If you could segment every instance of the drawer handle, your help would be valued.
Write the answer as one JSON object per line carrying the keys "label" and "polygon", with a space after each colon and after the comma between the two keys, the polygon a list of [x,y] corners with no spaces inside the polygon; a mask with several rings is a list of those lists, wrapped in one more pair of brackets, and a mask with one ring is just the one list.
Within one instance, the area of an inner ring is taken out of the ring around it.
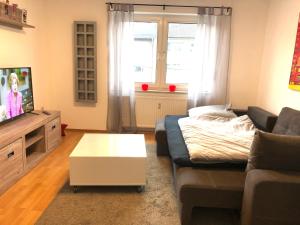
{"label": "drawer handle", "polygon": [[13,151],[9,153],[8,152],[7,158],[9,158],[13,156],[14,156],[14,151]]}
{"label": "drawer handle", "polygon": [[53,125],[52,128],[52,130],[56,128],[56,125]]}

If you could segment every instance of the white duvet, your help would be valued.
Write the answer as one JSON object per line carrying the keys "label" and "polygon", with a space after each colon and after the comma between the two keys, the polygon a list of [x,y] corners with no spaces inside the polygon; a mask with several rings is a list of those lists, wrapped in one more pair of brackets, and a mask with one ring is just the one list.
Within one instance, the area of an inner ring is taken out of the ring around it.
{"label": "white duvet", "polygon": [[204,115],[198,118],[188,117],[179,119],[178,122],[188,149],[191,161],[196,162],[208,163],[221,162],[234,162],[247,161],[250,149],[253,139],[255,131],[255,127],[250,119],[247,115],[233,118],[228,118],[211,115]]}

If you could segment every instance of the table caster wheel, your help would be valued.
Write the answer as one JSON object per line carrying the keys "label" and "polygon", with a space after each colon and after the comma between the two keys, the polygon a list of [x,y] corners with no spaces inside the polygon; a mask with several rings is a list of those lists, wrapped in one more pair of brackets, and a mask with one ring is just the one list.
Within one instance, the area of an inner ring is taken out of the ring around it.
{"label": "table caster wheel", "polygon": [[137,188],[137,192],[140,193],[144,192],[145,188],[145,186],[138,186]]}
{"label": "table caster wheel", "polygon": [[73,186],[73,192],[76,193],[79,191],[79,187],[77,186]]}

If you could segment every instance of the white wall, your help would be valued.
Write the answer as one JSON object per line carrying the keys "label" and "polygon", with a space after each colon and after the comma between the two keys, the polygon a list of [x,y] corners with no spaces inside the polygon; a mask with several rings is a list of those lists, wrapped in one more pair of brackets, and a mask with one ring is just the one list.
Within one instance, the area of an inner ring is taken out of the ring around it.
{"label": "white wall", "polygon": [[[46,40],[47,44],[46,48],[47,54],[46,60],[49,66],[47,72],[51,77],[51,96],[49,101],[46,106],[48,108],[61,110],[62,114],[62,121],[69,124],[69,128],[85,129],[106,130],[107,94],[107,37],[107,15],[105,2],[101,0],[45,0],[46,6]],[[79,104],[74,102],[74,80],[73,57],[73,21],[97,21],[97,64],[98,70],[97,74],[98,100],[97,104],[87,105]]]}
{"label": "white wall", "polygon": [[265,33],[265,28],[269,1],[263,0],[234,0],[232,5],[233,9],[232,24],[231,53],[229,79],[229,94],[231,103],[234,108],[245,108],[250,105],[256,105],[261,63]]}
{"label": "white wall", "polygon": [[296,37],[297,28],[300,9],[300,0],[271,0],[270,8],[268,14],[265,42],[264,43],[264,50],[262,64],[257,101],[259,105],[274,113],[278,114],[283,106],[288,106],[296,109],[300,109],[300,92],[288,89],[289,78],[291,70],[292,61]]}

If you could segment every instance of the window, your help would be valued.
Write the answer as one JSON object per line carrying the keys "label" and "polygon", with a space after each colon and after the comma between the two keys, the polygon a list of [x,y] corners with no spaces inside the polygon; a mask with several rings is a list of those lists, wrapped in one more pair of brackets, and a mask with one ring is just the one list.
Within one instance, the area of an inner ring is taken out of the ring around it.
{"label": "window", "polygon": [[135,82],[145,82],[154,83],[156,76],[156,65],[157,43],[157,23],[151,22],[135,22],[134,25],[134,55],[133,53]]}
{"label": "window", "polygon": [[134,29],[134,50],[133,54],[134,66],[134,73],[137,89],[141,87],[141,83],[147,83],[151,89],[158,90],[167,90],[170,83],[177,85],[177,90],[186,90],[189,76],[192,71],[192,66],[197,26],[195,21],[195,17],[189,16],[182,17],[152,16],[139,15],[135,16]]}
{"label": "window", "polygon": [[193,65],[192,64],[195,37],[196,35],[196,24],[190,24],[168,23],[168,33],[167,64],[166,83],[171,84],[169,83],[178,84],[183,83],[187,83],[189,76],[192,72]]}

